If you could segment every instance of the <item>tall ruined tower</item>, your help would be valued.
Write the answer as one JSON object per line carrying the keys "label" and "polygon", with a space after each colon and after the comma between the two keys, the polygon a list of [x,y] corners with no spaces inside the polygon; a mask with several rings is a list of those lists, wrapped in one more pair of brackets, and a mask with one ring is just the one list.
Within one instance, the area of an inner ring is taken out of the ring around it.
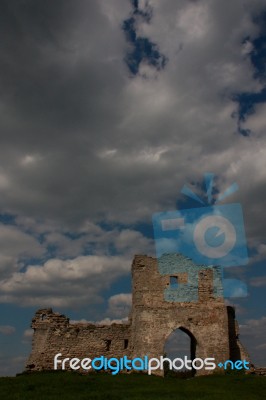
{"label": "tall ruined tower", "polygon": [[[189,265],[181,272],[174,275],[160,275],[156,258],[144,256],[135,256],[132,267],[133,298],[132,303],[132,334],[131,338],[132,346],[132,357],[147,355],[151,357],[158,357],[164,354],[164,348],[165,342],[171,333],[178,328],[187,333],[191,340],[191,358],[202,358],[213,357],[217,362],[223,362],[229,359],[233,361],[243,359],[249,360],[249,358],[238,338],[238,327],[235,317],[234,309],[226,305],[222,296],[218,297],[214,292],[214,279],[215,269],[206,268],[206,269],[199,268],[198,273],[198,301],[184,302],[169,301],[172,291],[173,297],[178,285],[187,283],[189,267],[194,270],[198,268],[189,259]],[[177,287],[171,288],[171,278],[177,278]],[[196,375],[209,373],[203,369],[198,371]],[[167,292],[168,300],[165,300],[165,292]],[[182,256],[177,255],[182,261]],[[184,256],[183,261],[188,261]],[[181,267],[177,268],[182,271]]]}

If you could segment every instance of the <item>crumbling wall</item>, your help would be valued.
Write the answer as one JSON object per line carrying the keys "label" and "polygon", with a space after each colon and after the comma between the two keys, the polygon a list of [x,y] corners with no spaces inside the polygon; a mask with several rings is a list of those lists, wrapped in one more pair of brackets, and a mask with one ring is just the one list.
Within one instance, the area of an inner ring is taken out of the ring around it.
{"label": "crumbling wall", "polygon": [[52,309],[42,309],[37,311],[32,321],[31,327],[34,329],[32,348],[32,352],[26,366],[26,370],[52,370],[54,367],[54,356],[58,353],[63,353],[61,358],[92,358],[101,356],[112,357],[121,357],[124,355],[129,355],[129,349],[131,334],[129,324],[98,325],[87,323],[78,323],[73,324],[69,323],[69,319],[58,313],[53,313]]}

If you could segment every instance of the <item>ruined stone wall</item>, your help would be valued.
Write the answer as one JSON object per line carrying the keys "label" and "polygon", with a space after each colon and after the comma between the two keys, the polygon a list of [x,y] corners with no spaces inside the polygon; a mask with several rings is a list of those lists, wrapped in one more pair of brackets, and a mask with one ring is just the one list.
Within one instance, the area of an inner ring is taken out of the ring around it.
{"label": "ruined stone wall", "polygon": [[84,323],[70,324],[68,318],[58,313],[53,313],[52,309],[43,309],[37,311],[31,325],[34,330],[32,348],[32,352],[27,363],[26,370],[52,370],[54,367],[53,363],[54,357],[57,353],[62,353],[62,358],[91,358],[102,356],[109,358],[113,356],[118,357],[125,355],[129,355],[129,350],[131,334],[130,324],[95,325],[88,323]]}
{"label": "ruined stone wall", "polygon": [[[164,296],[165,290],[169,295],[170,275],[161,275],[158,271],[157,259],[151,257],[143,256],[136,256],[133,262],[132,270],[133,294],[132,323],[132,357],[147,355],[151,357],[158,357],[164,354],[164,346],[168,337],[175,329],[180,328],[190,336],[196,358],[214,357],[219,362],[223,362],[230,358],[229,329],[229,319],[230,321],[230,339],[234,350],[240,354],[240,350],[236,340],[236,335],[233,314],[228,315],[228,310],[222,297],[216,297],[213,293],[213,271],[207,268],[199,270],[198,283],[198,301],[184,302],[166,301]],[[186,283],[187,277],[182,272],[175,275],[180,277],[179,282]],[[209,372],[203,369],[198,371],[198,374],[205,374]]]}
{"label": "ruined stone wall", "polygon": [[[187,333],[191,340],[191,359],[212,357],[216,359],[216,363],[228,360],[249,359],[248,355],[241,344],[238,337],[238,327],[235,317],[234,309],[225,305],[220,289],[221,276],[219,268],[211,268],[194,265],[191,261],[180,255],[171,255],[169,259],[165,258],[165,264],[160,264],[160,273],[158,268],[157,259],[146,256],[135,256],[132,266],[132,308],[128,324],[97,325],[91,324],[71,324],[65,316],[48,309],[38,310],[32,321],[32,326],[34,330],[32,352],[27,363],[27,370],[46,370],[53,369],[53,358],[58,353],[62,353],[62,358],[92,358],[102,356],[119,358],[125,355],[131,358],[144,356],[159,357],[163,355],[165,343],[170,334],[176,329],[180,329]],[[197,298],[188,302],[176,301],[177,289],[171,286],[170,280],[172,275],[178,279],[178,285],[183,284],[183,296],[187,295],[186,290],[192,290],[194,294],[197,288]],[[197,371],[197,375],[214,372],[203,369]],[[194,276],[191,286],[187,285],[190,272]],[[173,265],[171,276],[168,271],[169,264]],[[162,371],[157,370],[153,372],[162,376]]]}

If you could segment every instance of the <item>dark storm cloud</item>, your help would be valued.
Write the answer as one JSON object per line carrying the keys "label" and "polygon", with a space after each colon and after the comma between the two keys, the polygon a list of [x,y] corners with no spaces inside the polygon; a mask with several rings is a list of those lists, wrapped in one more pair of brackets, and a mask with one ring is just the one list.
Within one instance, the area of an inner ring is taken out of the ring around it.
{"label": "dark storm cloud", "polygon": [[[101,39],[101,29],[106,23],[106,17],[99,11],[98,2],[72,1],[45,2],[41,1],[28,1],[24,2],[2,2],[1,23],[2,37],[6,38],[1,43],[1,83],[4,100],[15,114],[9,116],[26,125],[21,127],[24,136],[19,136],[17,131],[20,127],[11,131],[22,146],[25,138],[29,139],[33,148],[39,148],[42,144],[51,147],[66,139],[70,133],[72,137],[81,128],[89,128],[96,119],[98,125],[93,128],[101,128],[100,113],[104,113],[105,118],[112,116],[111,101],[115,93],[114,89],[116,81],[119,77],[119,67],[123,63],[118,61],[113,63],[107,62],[109,45],[107,37]],[[105,105],[101,100],[103,95],[107,101]],[[46,137],[54,138],[52,144]],[[10,130],[6,134],[9,139]],[[111,74],[113,79],[109,79]]]}
{"label": "dark storm cloud", "polygon": [[[112,139],[109,127],[115,125],[123,110],[115,99],[120,95],[122,84],[127,75],[122,73],[124,68],[120,47],[123,43],[123,38],[116,37],[120,29],[119,25],[113,29],[99,2],[70,1],[45,2],[41,1],[1,2],[1,35],[5,38],[1,42],[1,91],[0,102],[2,106],[1,133],[1,164],[12,182],[12,188],[5,197],[9,209],[14,212],[23,210],[27,213],[33,205],[35,215],[54,208],[64,210],[59,204],[68,198],[66,207],[76,207],[77,199],[83,201],[85,187],[88,194],[102,184],[98,182],[100,176],[104,178],[106,166],[95,159],[95,152],[98,147],[111,145]],[[28,156],[28,160],[37,160],[35,167],[23,164],[23,158]],[[15,199],[20,196],[20,205]],[[97,169],[97,177],[93,177]]]}
{"label": "dark storm cloud", "polygon": [[[165,206],[173,207],[180,188],[188,179],[201,179],[204,172],[211,169],[216,174],[224,173],[230,182],[235,179],[241,184],[240,167],[232,167],[236,157],[243,159],[250,144],[233,135],[238,131],[237,118],[233,118],[238,109],[237,103],[231,100],[231,95],[242,90],[257,92],[263,85],[253,77],[253,69],[247,54],[241,55],[243,39],[248,36],[253,40],[259,32],[248,7],[244,10],[239,0],[230,7],[230,19],[226,6],[208,2],[167,2],[167,7],[155,2],[139,1],[134,27],[136,40],[146,38],[157,45],[170,61],[162,71],[157,71],[146,59],[139,63],[139,76],[132,79],[123,58],[130,49],[123,32],[123,23],[132,12],[132,3],[116,0],[108,2],[68,1],[1,1],[1,51],[0,78],[1,82],[0,103],[0,168],[1,210],[15,214],[56,220],[64,226],[82,224],[86,218],[128,222],[150,219],[153,212]],[[142,17],[148,7],[151,21]],[[228,44],[226,48],[216,46],[223,40]],[[257,2],[253,7],[256,12],[260,9]]]}

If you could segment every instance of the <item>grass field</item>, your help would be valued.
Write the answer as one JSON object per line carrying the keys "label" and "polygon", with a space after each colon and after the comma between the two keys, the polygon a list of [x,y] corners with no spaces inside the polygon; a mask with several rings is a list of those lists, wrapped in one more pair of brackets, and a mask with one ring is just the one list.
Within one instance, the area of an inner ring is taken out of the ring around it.
{"label": "grass field", "polygon": [[174,377],[169,377],[163,378],[138,374],[134,374],[128,375],[122,374],[114,376],[107,374],[91,374],[83,376],[77,374],[65,372],[53,372],[47,373],[22,374],[16,377],[10,377],[0,378],[0,399],[33,400],[67,399],[124,400],[160,399],[169,400],[187,400],[191,399],[196,400],[214,400],[218,399],[231,400],[241,400],[266,399],[266,377],[238,375],[217,375],[193,378],[194,379],[182,379]]}

